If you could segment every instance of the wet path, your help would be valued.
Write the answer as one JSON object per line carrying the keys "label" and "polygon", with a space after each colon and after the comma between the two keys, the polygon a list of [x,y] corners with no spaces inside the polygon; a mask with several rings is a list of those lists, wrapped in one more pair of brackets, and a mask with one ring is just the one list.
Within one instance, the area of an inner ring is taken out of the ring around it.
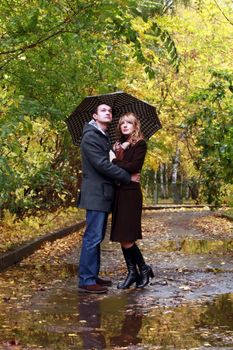
{"label": "wet path", "polygon": [[[144,212],[143,221],[144,239],[139,243],[148,263],[152,266],[156,276],[148,287],[142,290],[133,289],[121,291],[116,288],[117,283],[124,272],[124,265],[118,245],[114,243],[109,243],[107,237],[104,243],[102,255],[102,271],[106,274],[111,276],[114,282],[107,295],[86,295],[77,293],[75,273],[71,274],[69,279],[58,281],[55,288],[46,291],[42,291],[32,298],[30,308],[22,312],[18,321],[22,326],[17,328],[17,335],[22,344],[27,344],[27,349],[65,350],[92,349],[212,349],[233,349],[233,235],[209,236],[193,225],[193,220],[211,215],[210,212],[201,211],[197,212],[148,212]],[[72,254],[66,257],[64,263],[71,272],[75,272],[79,249],[75,249]]]}

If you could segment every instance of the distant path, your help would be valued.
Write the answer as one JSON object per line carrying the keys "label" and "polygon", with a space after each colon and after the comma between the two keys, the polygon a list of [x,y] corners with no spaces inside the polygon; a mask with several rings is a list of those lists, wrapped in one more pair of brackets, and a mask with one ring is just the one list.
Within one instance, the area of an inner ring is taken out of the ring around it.
{"label": "distant path", "polygon": [[[185,298],[197,298],[208,295],[211,297],[215,294],[233,292],[233,233],[224,237],[224,235],[214,236],[204,232],[195,225],[195,220],[214,217],[214,213],[207,210],[191,211],[193,210],[181,211],[149,211],[144,211],[142,224],[143,228],[143,239],[138,243],[144,254],[146,261],[151,264],[155,273],[156,277],[151,286],[146,289],[146,293],[152,294],[157,297],[160,295],[163,296],[166,290],[168,304],[172,301],[177,292]],[[118,244],[109,242],[109,233],[108,233],[103,246],[102,253],[102,270],[104,274],[109,275],[115,280],[115,288],[109,292],[114,293],[120,293],[116,288],[116,284],[125,272],[125,266],[120,248]],[[67,262],[72,270],[76,271],[78,267],[77,263],[80,248],[76,248],[72,254],[67,258]],[[187,285],[186,290],[181,291],[180,286],[184,284]]]}

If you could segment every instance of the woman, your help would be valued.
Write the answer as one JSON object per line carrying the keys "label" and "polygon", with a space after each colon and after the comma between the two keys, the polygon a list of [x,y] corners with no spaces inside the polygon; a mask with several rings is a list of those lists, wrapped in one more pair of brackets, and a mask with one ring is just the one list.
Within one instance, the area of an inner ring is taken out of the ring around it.
{"label": "woman", "polygon": [[[118,284],[118,289],[124,289],[129,288],[132,284],[136,283],[136,287],[142,288],[148,284],[150,278],[154,277],[153,271],[149,265],[146,265],[141,252],[135,241],[142,238],[141,225],[142,203],[142,195],[139,183],[132,182],[129,185],[121,184],[117,186],[112,218],[111,236],[110,237],[111,241],[120,242],[122,250],[128,270],[128,274],[123,282]],[[113,163],[126,170],[131,173],[136,173],[141,171],[145,158],[147,147],[140,129],[140,122],[136,116],[131,112],[123,115],[120,119],[118,124],[119,140],[114,144],[113,148],[117,157],[113,159]]]}

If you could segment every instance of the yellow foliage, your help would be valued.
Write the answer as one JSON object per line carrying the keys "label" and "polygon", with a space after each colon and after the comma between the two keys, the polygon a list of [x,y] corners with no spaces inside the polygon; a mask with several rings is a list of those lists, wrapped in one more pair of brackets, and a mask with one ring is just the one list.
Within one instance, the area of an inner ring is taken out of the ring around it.
{"label": "yellow foliage", "polygon": [[[231,0],[221,1],[220,7],[214,1],[208,0],[203,3],[200,11],[195,7],[186,7],[178,6],[175,14],[156,17],[156,21],[161,28],[166,28],[174,40],[181,59],[180,71],[178,75],[167,62],[167,58],[157,55],[153,62],[152,67],[156,73],[155,79],[149,80],[142,67],[139,63],[135,62],[134,58],[129,58],[125,80],[121,82],[120,88],[150,103],[156,107],[163,127],[151,138],[156,141],[154,149],[148,152],[145,165],[156,170],[160,162],[167,163],[175,153],[177,145],[181,151],[181,165],[184,175],[198,177],[198,173],[193,164],[195,156],[200,150],[194,146],[195,136],[187,143],[180,127],[197,108],[196,104],[190,103],[189,98],[197,89],[208,85],[211,75],[211,69],[220,70],[232,70],[233,44],[232,34],[233,12]],[[141,19],[137,19],[134,24],[136,29],[140,32],[142,45],[146,39],[143,34],[151,23],[144,23]],[[156,43],[151,40],[151,49],[144,55],[149,55],[151,51],[156,50]]]}

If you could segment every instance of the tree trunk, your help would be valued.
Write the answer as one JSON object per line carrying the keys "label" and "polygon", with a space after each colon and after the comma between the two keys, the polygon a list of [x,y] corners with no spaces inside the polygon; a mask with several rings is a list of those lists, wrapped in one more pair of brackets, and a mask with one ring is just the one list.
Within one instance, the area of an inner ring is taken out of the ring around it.
{"label": "tree trunk", "polygon": [[180,198],[180,203],[183,203],[183,176],[181,173],[180,180],[180,186],[178,185],[179,192]]}
{"label": "tree trunk", "polygon": [[178,147],[177,146],[175,156],[173,160],[172,171],[172,181],[173,199],[173,203],[176,204],[180,204],[180,196],[179,189],[177,183],[178,170],[180,162],[180,151]]}
{"label": "tree trunk", "polygon": [[169,187],[168,172],[168,168],[166,162],[165,165],[165,198],[169,199],[167,198],[169,198]]}
{"label": "tree trunk", "polygon": [[146,184],[145,186],[146,198],[150,197],[149,196],[149,176],[147,173],[146,180]]}
{"label": "tree trunk", "polygon": [[186,201],[188,201],[190,197],[190,192],[187,180],[186,179],[185,188],[185,197]]}
{"label": "tree trunk", "polygon": [[157,171],[155,171],[154,174],[154,204],[158,204],[158,191],[157,176]]}
{"label": "tree trunk", "polygon": [[160,192],[161,190],[160,194],[161,198],[165,199],[163,198],[165,198],[165,194],[164,179],[164,169],[165,171],[164,165],[165,164],[161,163],[159,168],[160,172]]}

